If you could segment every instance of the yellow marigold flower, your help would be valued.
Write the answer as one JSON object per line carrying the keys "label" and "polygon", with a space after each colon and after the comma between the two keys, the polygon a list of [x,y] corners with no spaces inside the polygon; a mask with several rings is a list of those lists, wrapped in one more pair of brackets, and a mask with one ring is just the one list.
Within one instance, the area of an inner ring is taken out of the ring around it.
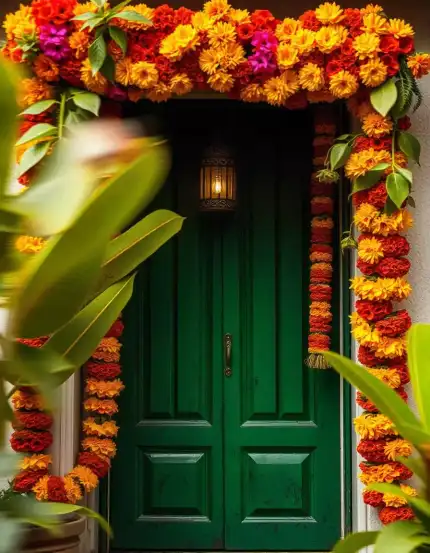
{"label": "yellow marigold flower", "polygon": [[[81,14],[90,13],[94,13],[96,12],[98,8],[97,7],[93,2],[89,1],[82,4],[78,3],[75,6],[73,10],[74,16],[83,15]],[[76,20],[75,23],[77,23]]]}
{"label": "yellow marigold flower", "polygon": [[331,77],[329,82],[330,92],[337,98],[346,98],[352,96],[358,89],[359,84],[357,78],[351,73],[343,69]]}
{"label": "yellow marigold flower", "polygon": [[242,101],[248,102],[257,103],[263,101],[265,96],[263,87],[258,84],[250,84],[241,90],[240,95]]}
{"label": "yellow marigold flower", "polygon": [[98,349],[100,349],[104,351],[113,352],[117,352],[121,349],[122,345],[117,338],[113,337],[108,337],[102,339],[98,347]]}
{"label": "yellow marigold flower", "polygon": [[366,116],[363,120],[363,124],[362,126],[363,130],[368,137],[377,138],[381,137],[385,135],[390,134],[393,129],[393,122],[389,117],[385,117],[377,112],[375,112]]}
{"label": "yellow marigold flower", "polygon": [[47,501],[48,499],[48,483],[49,477],[50,476],[46,475],[41,478],[38,481],[33,487],[32,490],[35,494],[36,499],[39,501]]}
{"label": "yellow marigold flower", "polygon": [[[388,507],[394,507],[398,508],[408,504],[408,502],[405,498],[397,496],[397,495],[389,493],[384,493],[383,498],[384,503]],[[410,486],[401,483],[400,487],[401,491],[408,495],[408,496],[413,497],[417,496],[417,490],[416,490]]]}
{"label": "yellow marigold flower", "polygon": [[235,27],[231,23],[223,22],[217,22],[213,27],[209,29],[207,34],[209,41],[210,46],[215,48],[219,48],[227,45],[235,41],[237,36]]}
{"label": "yellow marigold flower", "polygon": [[299,72],[299,81],[301,88],[312,92],[319,91],[323,88],[325,83],[324,74],[324,69],[320,67],[314,63],[307,63]]}
{"label": "yellow marigold flower", "polygon": [[369,4],[364,8],[363,8],[360,10],[363,15],[371,13],[379,13],[383,12],[383,8],[379,5],[373,4]]}
{"label": "yellow marigold flower", "polygon": [[401,19],[390,19],[388,23],[388,27],[387,29],[388,33],[392,35],[396,38],[410,37],[414,36],[415,32],[412,26],[408,23]]}
{"label": "yellow marigold flower", "polygon": [[199,57],[199,65],[202,71],[210,75],[214,74],[215,72],[219,70],[220,66],[220,55],[218,49],[211,48],[202,51]]}
{"label": "yellow marigold flower", "polygon": [[24,254],[32,253],[30,254],[37,253],[45,246],[46,242],[43,238],[28,236],[20,236],[16,241],[15,246],[17,250],[21,253],[26,253]]}
{"label": "yellow marigold flower", "polygon": [[337,24],[341,22],[344,18],[343,10],[340,6],[335,3],[326,2],[320,5],[315,11],[316,17],[318,20],[324,24]]}
{"label": "yellow marigold flower", "polygon": [[203,10],[205,14],[214,19],[218,20],[224,17],[229,11],[231,7],[226,0],[210,0],[204,4]]}
{"label": "yellow marigold flower", "polygon": [[292,96],[299,91],[300,87],[298,75],[296,71],[290,69],[283,72],[280,78],[284,81],[287,92],[287,96],[288,98]]}
{"label": "yellow marigold flower", "polygon": [[408,61],[407,62],[410,69],[415,78],[422,78],[430,73],[430,54],[425,53],[423,54],[416,54],[412,56],[408,57]]}
{"label": "yellow marigold flower", "polygon": [[89,59],[88,58],[84,60],[81,69],[81,78],[85,85],[89,90],[98,94],[104,94],[107,88],[108,84],[108,80],[99,72],[94,75],[92,69]]}
{"label": "yellow marigold flower", "polygon": [[54,95],[53,89],[45,82],[37,78],[28,78],[21,81],[19,97],[19,105],[24,108],[26,108],[42,100],[52,99]]}
{"label": "yellow marigold flower", "polygon": [[199,35],[197,30],[192,25],[186,24],[188,25],[178,25],[175,30],[162,41],[160,47],[160,53],[172,61],[178,61],[188,51],[193,50],[199,45]]}
{"label": "yellow marigold flower", "polygon": [[223,71],[217,71],[208,78],[208,83],[213,90],[223,93],[230,91],[234,84],[234,80],[231,75]]}
{"label": "yellow marigold flower", "polygon": [[389,464],[381,464],[367,467],[366,472],[362,472],[359,476],[359,478],[363,484],[368,485],[372,483],[378,482],[383,483],[391,483],[399,478],[400,474],[398,469]]}
{"label": "yellow marigold flower", "polygon": [[170,88],[172,93],[178,95],[183,95],[189,93],[193,88],[193,84],[191,80],[186,73],[180,73],[175,75],[174,75],[170,81]]}
{"label": "yellow marigold flower", "polygon": [[365,59],[368,57],[374,57],[379,50],[380,42],[380,37],[376,33],[372,33],[364,32],[356,37],[353,42],[353,47],[356,52],[359,59]]}
{"label": "yellow marigold flower", "polygon": [[277,55],[278,66],[282,69],[288,69],[294,66],[299,60],[299,53],[297,49],[292,47],[291,45],[285,42],[283,42],[278,45],[276,56]]}
{"label": "yellow marigold flower", "polygon": [[131,58],[126,57],[115,64],[115,80],[119,83],[126,87],[130,86],[133,80],[132,75],[133,63]]}
{"label": "yellow marigold flower", "polygon": [[84,400],[84,409],[89,412],[97,413],[103,415],[107,415],[111,416],[118,412],[118,407],[117,403],[113,400],[100,400],[96,398],[92,397]]}
{"label": "yellow marigold flower", "polygon": [[161,43],[160,48],[160,54],[163,55],[172,61],[176,61],[180,59],[183,55],[183,51],[180,47],[176,37],[174,33],[172,33],[164,38]]}
{"label": "yellow marigold flower", "polygon": [[412,445],[408,441],[398,438],[387,442],[384,448],[384,452],[386,456],[387,456],[389,460],[394,461],[399,457],[408,457],[412,455]]}
{"label": "yellow marigold flower", "polygon": [[345,166],[345,173],[348,178],[352,180],[357,178],[363,175],[377,165],[384,162],[391,162],[391,155],[386,150],[378,151],[371,148],[358,152],[352,153]]}
{"label": "yellow marigold flower", "polygon": [[370,33],[375,33],[379,35],[387,33],[388,22],[386,18],[377,13],[373,12],[368,14],[364,15],[363,20],[363,24],[360,30]]}
{"label": "yellow marigold flower", "polygon": [[382,258],[384,257],[383,249],[380,240],[374,237],[361,240],[358,244],[358,257],[367,263],[375,264]]}
{"label": "yellow marigold flower", "polygon": [[360,324],[356,326],[352,330],[352,334],[359,344],[369,346],[374,344],[380,341],[380,337],[378,332],[371,327],[370,324],[363,320]]}
{"label": "yellow marigold flower", "polygon": [[362,439],[372,439],[374,440],[383,438],[389,436],[395,436],[399,434],[395,429],[393,423],[385,415],[379,414],[363,414],[354,419],[354,426],[356,431]]}
{"label": "yellow marigold flower", "polygon": [[404,278],[377,278],[375,281],[364,276],[358,276],[351,279],[351,288],[360,299],[367,299],[372,301],[391,300],[400,301],[407,298],[410,294],[412,290],[410,285]]}
{"label": "yellow marigold flower", "polygon": [[112,458],[116,455],[116,446],[114,441],[110,439],[89,438],[85,438],[82,442],[82,446],[84,450],[91,451],[93,453],[103,455]]}
{"label": "yellow marigold flower", "polygon": [[44,406],[43,399],[41,395],[26,393],[18,390],[12,395],[11,400],[13,407],[17,410],[23,409],[28,410],[43,410]]}
{"label": "yellow marigold flower", "polygon": [[86,55],[89,47],[90,40],[90,36],[88,32],[82,31],[76,31],[70,36],[69,41],[69,45],[72,50],[74,50],[75,56],[76,58],[80,59]]}
{"label": "yellow marigold flower", "polygon": [[[139,21],[133,21],[117,18],[113,20],[115,25],[125,30],[130,31],[138,31],[149,28],[152,24]],[[151,22],[153,17],[154,9],[149,7],[145,3],[140,3],[136,5],[129,5],[121,11],[131,12],[135,12],[149,20]]]}
{"label": "yellow marigold flower", "polygon": [[315,41],[319,50],[322,52],[327,54],[332,52],[333,50],[337,48],[344,42],[347,37],[346,30],[343,26],[325,26],[315,33]]}
{"label": "yellow marigold flower", "polygon": [[247,24],[251,22],[250,12],[246,9],[232,9],[227,13],[228,20],[238,25],[245,24]]}
{"label": "yellow marigold flower", "polygon": [[284,41],[289,42],[297,32],[298,30],[302,28],[302,22],[292,18],[285,18],[281,23],[276,26],[275,35],[281,43]]}
{"label": "yellow marigold flower", "polygon": [[119,428],[114,421],[106,421],[102,423],[97,423],[93,417],[87,417],[83,422],[83,430],[85,434],[90,435],[101,437],[115,437],[118,433]]}
{"label": "yellow marigold flower", "polygon": [[296,33],[292,36],[291,41],[291,45],[299,50],[300,54],[310,53],[313,49],[315,45],[315,41],[316,33],[310,30],[306,29],[299,28]]}
{"label": "yellow marigold flower", "polygon": [[414,220],[413,219],[412,215],[408,210],[404,209],[402,211],[402,223],[399,229],[400,232],[404,232],[408,230],[413,227]]}
{"label": "yellow marigold flower", "polygon": [[406,337],[404,336],[394,338],[383,336],[375,349],[375,356],[379,358],[389,358],[391,359],[402,356],[406,353],[407,347]]}
{"label": "yellow marigold flower", "polygon": [[363,83],[368,87],[376,87],[386,81],[387,75],[387,67],[378,57],[371,59],[366,63],[360,66],[360,77]]}
{"label": "yellow marigold flower", "polygon": [[240,64],[246,61],[244,48],[240,44],[236,43],[228,43],[228,44],[218,49],[220,64],[221,68],[225,70],[230,70],[236,68]]}
{"label": "yellow marigold flower", "polygon": [[19,465],[22,470],[47,470],[52,463],[52,459],[51,455],[43,454],[32,454],[34,455],[24,457],[21,461]]}
{"label": "yellow marigold flower", "polygon": [[212,18],[210,16],[203,12],[196,12],[192,17],[191,22],[193,27],[199,31],[205,31],[209,30],[212,26],[214,22]]}
{"label": "yellow marigold flower", "polygon": [[118,379],[110,381],[100,381],[95,379],[89,378],[87,382],[85,390],[88,394],[96,396],[101,399],[105,399],[106,398],[111,399],[119,395],[124,388],[122,381]]}
{"label": "yellow marigold flower", "polygon": [[68,500],[71,504],[75,504],[82,499],[83,495],[82,494],[81,488],[79,484],[77,484],[71,475],[66,475],[63,480],[64,484],[64,487]]}
{"label": "yellow marigold flower", "polygon": [[30,6],[19,5],[20,7],[16,12],[7,14],[3,23],[3,27],[5,31],[8,40],[22,40],[34,38],[36,37],[36,24],[32,14],[32,10]]}
{"label": "yellow marigold flower", "polygon": [[155,85],[158,81],[159,76],[158,71],[155,64],[145,61],[141,61],[136,63],[132,65],[131,70],[131,84],[136,86],[141,89],[146,89],[150,88]]}
{"label": "yellow marigold flower", "polygon": [[78,465],[73,468],[73,470],[69,473],[69,477],[77,479],[81,485],[82,485],[86,492],[90,492],[97,488],[99,480],[96,474],[93,473],[89,467]]}
{"label": "yellow marigold flower", "polygon": [[366,370],[375,377],[393,389],[397,389],[401,384],[401,379],[399,374],[397,370],[393,369],[381,369],[367,368]]}

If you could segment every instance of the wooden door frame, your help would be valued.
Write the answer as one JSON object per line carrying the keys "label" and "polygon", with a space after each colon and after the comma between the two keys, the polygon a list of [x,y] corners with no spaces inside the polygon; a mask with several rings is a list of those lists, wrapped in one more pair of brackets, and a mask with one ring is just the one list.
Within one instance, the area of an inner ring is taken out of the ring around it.
{"label": "wooden door frame", "polygon": [[[353,506],[353,498],[358,505],[356,498],[358,487],[353,485],[353,463],[354,459],[352,427],[351,420],[353,416],[353,392],[351,387],[345,380],[339,379],[341,440],[340,448],[341,462],[341,537],[352,531],[353,527],[353,515],[357,515]],[[333,337],[333,347],[342,354],[351,358],[352,354],[352,344],[349,325],[349,316],[352,311],[352,297],[349,287],[350,278],[353,271],[353,267],[349,253],[342,256],[340,252],[340,248],[336,248],[335,264],[335,272],[338,286],[333,286],[334,326],[338,331]],[[340,244],[342,233],[345,229],[349,229],[351,221],[351,207],[348,198],[350,190],[350,183],[344,178],[340,185],[336,204],[335,241]],[[98,505],[100,514],[110,521],[110,473],[100,484],[98,499]],[[105,534],[97,532],[94,541],[97,553],[107,553],[111,551],[109,540]],[[334,105],[331,109],[335,110],[342,132],[348,132],[350,124],[345,108]],[[202,96],[188,95],[185,100],[202,99]],[[204,96],[205,100],[212,97]],[[121,553],[117,549],[114,553]]]}

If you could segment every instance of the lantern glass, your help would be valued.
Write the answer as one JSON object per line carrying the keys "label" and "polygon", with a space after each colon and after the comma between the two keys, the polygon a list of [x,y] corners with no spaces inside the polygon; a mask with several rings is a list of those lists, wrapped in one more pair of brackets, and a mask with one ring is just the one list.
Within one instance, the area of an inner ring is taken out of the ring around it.
{"label": "lantern glass", "polygon": [[236,174],[234,160],[230,153],[225,148],[211,146],[205,153],[202,162],[200,176],[200,205],[202,211],[233,211],[236,206]]}

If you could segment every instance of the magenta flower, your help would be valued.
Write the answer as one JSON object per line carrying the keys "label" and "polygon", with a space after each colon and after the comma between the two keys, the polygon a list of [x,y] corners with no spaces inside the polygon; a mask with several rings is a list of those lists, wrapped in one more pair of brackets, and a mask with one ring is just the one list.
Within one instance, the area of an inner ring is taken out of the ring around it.
{"label": "magenta flower", "polygon": [[39,36],[40,46],[43,53],[54,60],[59,61],[69,56],[71,52],[69,45],[67,31],[67,27],[63,26],[57,26],[50,24],[41,27],[41,31]]}
{"label": "magenta flower", "polygon": [[274,51],[279,43],[276,38],[273,34],[266,31],[257,31],[253,36],[251,43],[256,49],[258,51]]}
{"label": "magenta flower", "polygon": [[251,66],[253,73],[267,73],[269,74],[274,72],[276,68],[276,64],[272,52],[268,51],[260,50],[248,58],[248,60]]}

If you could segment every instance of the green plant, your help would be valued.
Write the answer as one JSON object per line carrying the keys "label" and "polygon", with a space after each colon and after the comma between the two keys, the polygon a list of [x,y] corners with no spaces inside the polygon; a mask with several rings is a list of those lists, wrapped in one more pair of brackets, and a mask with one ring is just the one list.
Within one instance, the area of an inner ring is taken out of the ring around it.
{"label": "green plant", "polygon": [[378,532],[365,532],[348,535],[346,539],[338,543],[334,549],[335,553],[354,553],[369,545],[374,545],[374,553],[410,553],[414,551],[424,552],[430,550],[430,373],[428,365],[430,357],[430,325],[418,324],[412,327],[408,335],[408,353],[409,367],[414,396],[418,409],[419,419],[408,406],[392,389],[352,361],[335,353],[324,354],[330,364],[336,371],[374,403],[381,412],[391,419],[399,433],[413,444],[418,456],[406,459],[398,459],[412,469],[421,481],[422,487],[418,497],[407,496],[398,486],[390,484],[373,484],[369,488],[383,493],[389,493],[405,498],[416,515],[416,520],[395,522],[386,526]]}
{"label": "green plant", "polygon": [[[183,218],[165,209],[150,213],[136,224],[129,226],[149,204],[162,185],[169,166],[169,156],[163,142],[137,139],[133,130],[121,123],[109,128],[115,139],[105,144],[106,129],[98,123],[90,123],[74,133],[64,134],[60,126],[51,136],[56,142],[54,153],[48,156],[30,188],[18,196],[9,195],[7,187],[10,181],[18,111],[16,98],[19,76],[14,69],[4,62],[0,62],[0,111],[3,115],[0,137],[0,281],[2,304],[9,308],[9,317],[0,332],[2,356],[0,367],[0,447],[5,441],[5,421],[12,421],[12,413],[8,401],[6,385],[37,387],[43,395],[48,406],[54,406],[56,389],[87,360],[131,297],[136,268],[162,245],[181,229]],[[103,523],[99,516],[79,506],[37,502],[31,497],[3,492],[0,502],[0,553],[17,550],[16,541],[23,524],[35,524],[55,530],[59,516],[77,512],[96,517]],[[46,244],[40,253],[30,258],[19,254],[14,246],[17,236],[27,234],[46,237]],[[18,456],[2,452],[0,456],[0,478],[11,477],[16,470]],[[50,336],[44,347],[37,349],[18,342],[16,338],[30,338],[40,336]],[[89,94],[77,101],[86,100],[80,108],[95,112],[97,107]],[[70,100],[76,106],[77,92],[61,99],[60,112],[64,114],[63,105]],[[87,147],[92,142],[98,145],[98,156],[86,154]],[[111,177],[106,178],[106,159]]]}

